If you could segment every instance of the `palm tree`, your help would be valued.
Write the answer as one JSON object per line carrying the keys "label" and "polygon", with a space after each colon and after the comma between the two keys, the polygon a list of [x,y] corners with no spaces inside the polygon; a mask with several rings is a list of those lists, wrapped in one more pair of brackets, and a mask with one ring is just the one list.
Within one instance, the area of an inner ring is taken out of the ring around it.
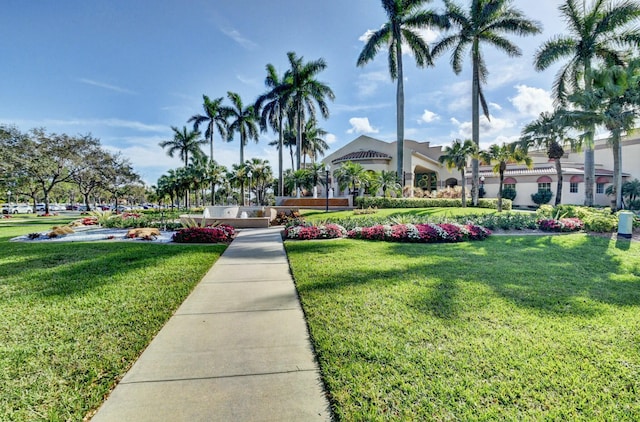
{"label": "palm tree", "polygon": [[242,205],[246,205],[245,203],[244,188],[245,183],[248,179],[248,175],[249,169],[245,163],[241,164],[233,164],[230,173],[228,174],[228,178],[232,185],[240,187],[240,194]]}
{"label": "palm tree", "polygon": [[278,196],[283,196],[284,192],[283,146],[284,132],[284,119],[290,92],[289,93],[290,86],[284,78],[279,76],[275,68],[272,64],[267,64],[266,68],[267,72],[265,83],[269,91],[258,98],[255,103],[255,107],[256,113],[260,115],[260,127],[262,132],[266,132],[268,126],[278,133],[278,139],[276,143],[279,152],[278,159],[279,170],[278,175]]}
{"label": "palm tree", "polygon": [[227,126],[227,122],[222,105],[223,98],[221,97],[211,100],[207,95],[203,95],[203,103],[204,115],[197,114],[191,117],[187,122],[193,122],[194,126],[194,131],[198,131],[201,124],[206,123],[208,128],[205,131],[205,137],[209,139],[210,147],[210,153],[209,157],[212,161],[214,158],[213,153],[214,133],[216,128],[223,139],[226,138]]}
{"label": "palm tree", "polygon": [[459,139],[455,139],[453,142],[451,147],[448,146],[443,149],[443,154],[437,159],[442,163],[450,170],[454,168],[461,172],[462,207],[466,207],[466,184],[465,169],[469,158],[477,156],[477,146],[472,140],[466,139],[464,142]]}
{"label": "palm tree", "polygon": [[554,160],[557,178],[557,183],[555,205],[560,205],[562,198],[563,174],[561,160],[565,152],[562,146],[567,144],[573,147],[577,144],[573,138],[566,138],[567,126],[563,123],[566,113],[563,109],[559,109],[552,113],[544,112],[539,115],[538,119],[528,124],[522,129],[521,136],[521,145],[526,151],[532,147],[545,147],[549,160]]}
{"label": "palm tree", "polygon": [[604,66],[591,71],[592,88],[590,93],[583,91],[569,96],[569,100],[584,106],[584,110],[577,110],[570,113],[574,121],[581,122],[586,126],[593,126],[602,125],[610,132],[609,142],[613,151],[614,177],[614,190],[616,198],[616,210],[622,209],[622,150],[621,141],[623,136],[634,128],[636,118],[640,117],[640,59],[634,59],[628,65]]}
{"label": "palm tree", "polygon": [[313,119],[309,119],[305,124],[302,136],[302,153],[304,157],[304,163],[306,166],[306,159],[307,155],[311,159],[312,163],[315,163],[318,156],[324,156],[324,152],[328,150],[330,145],[322,138],[328,134],[325,130],[317,126],[317,122]]}
{"label": "palm tree", "polygon": [[495,144],[490,146],[487,151],[480,151],[480,156],[486,164],[495,164],[492,171],[499,174],[498,208],[498,212],[502,212],[502,204],[503,200],[502,195],[504,175],[508,163],[523,163],[528,167],[532,167],[532,161],[520,144],[516,143],[508,144],[504,143],[500,146]]}
{"label": "palm tree", "polygon": [[[614,4],[607,0],[595,0],[590,10],[586,9],[584,1],[580,7],[578,0],[565,0],[559,9],[567,24],[569,35],[558,36],[544,43],[536,52],[534,62],[536,70],[541,71],[563,59],[568,59],[568,63],[559,71],[554,82],[555,99],[561,104],[565,103],[570,93],[580,89],[584,90],[587,96],[591,93],[593,83],[591,70],[593,63],[623,64],[623,54],[616,47],[636,48],[640,42],[640,33],[636,30],[625,30],[628,24],[636,20],[640,15],[640,6],[637,1],[625,0]],[[585,152],[585,205],[592,206],[594,199],[595,165],[594,158],[594,141],[595,126],[589,126],[584,140]]]}
{"label": "palm tree", "polygon": [[330,87],[324,83],[315,79],[317,74],[326,69],[326,64],[323,58],[306,63],[303,62],[303,57],[297,57],[295,52],[288,52],[287,54],[291,68],[286,72],[285,77],[286,82],[283,88],[288,94],[290,101],[290,105],[295,116],[296,134],[296,169],[300,169],[302,149],[302,141],[303,123],[306,117],[312,119],[316,119],[316,105],[317,105],[323,118],[328,118],[329,110],[325,99],[334,100],[335,96]]}
{"label": "palm tree", "polygon": [[[499,49],[511,57],[521,56],[521,49],[505,37],[506,33],[523,36],[536,34],[541,32],[541,25],[534,21],[527,19],[521,11],[511,6],[511,0],[472,0],[470,8],[468,12],[452,1],[445,0],[446,16],[453,27],[457,28],[458,32],[444,37],[433,47],[432,54],[435,58],[451,48],[451,62],[454,72],[458,75],[462,70],[462,60],[466,51],[470,50],[472,65],[472,140],[479,148],[480,105],[486,118],[490,119],[488,105],[481,86],[487,82],[488,70],[481,49],[481,44],[487,44]],[[472,162],[472,197],[473,205],[477,207],[479,180],[479,166],[478,159],[474,158]]]}
{"label": "palm tree", "polygon": [[200,132],[196,131],[190,131],[184,126],[182,130],[181,130],[174,126],[170,127],[174,131],[174,136],[172,140],[166,140],[159,143],[162,148],[169,148],[167,153],[170,157],[174,157],[175,152],[179,152],[180,156],[184,163],[185,168],[188,164],[189,154],[193,154],[202,153],[200,146],[206,143],[206,140],[198,139],[200,136]]}
{"label": "palm tree", "polygon": [[361,164],[348,161],[340,166],[334,173],[340,189],[343,190],[350,186],[353,197],[354,206],[357,192],[357,188],[361,183],[365,176],[365,169]]}
{"label": "palm tree", "polygon": [[253,158],[245,163],[251,173],[251,181],[255,186],[255,193],[257,204],[265,204],[265,200],[267,188],[272,184],[273,179],[273,175],[271,167],[269,164],[268,160],[257,158]]}
{"label": "palm tree", "polygon": [[434,65],[428,45],[420,35],[419,30],[429,27],[447,28],[448,24],[447,20],[430,10],[423,10],[422,6],[432,0],[382,0],[382,5],[388,17],[388,22],[370,36],[357,60],[357,66],[363,66],[374,59],[378,52],[385,47],[388,47],[389,72],[392,80],[397,81],[396,99],[397,137],[397,171],[396,176],[399,181],[404,169],[404,87],[403,64],[403,46],[407,47],[420,67]]}
{"label": "palm tree", "polygon": [[240,164],[244,164],[244,149],[249,139],[253,139],[257,143],[258,137],[257,117],[255,113],[254,105],[250,105],[246,107],[243,106],[243,102],[238,94],[233,92],[228,92],[228,97],[232,103],[233,107],[227,107],[223,108],[223,113],[228,116],[231,120],[228,127],[228,139],[230,142],[237,131],[240,136]]}
{"label": "palm tree", "polygon": [[214,161],[209,160],[205,168],[206,172],[206,176],[211,186],[211,205],[215,205],[215,189],[216,185],[220,185],[225,181],[225,177],[227,170],[225,166],[221,165]]}

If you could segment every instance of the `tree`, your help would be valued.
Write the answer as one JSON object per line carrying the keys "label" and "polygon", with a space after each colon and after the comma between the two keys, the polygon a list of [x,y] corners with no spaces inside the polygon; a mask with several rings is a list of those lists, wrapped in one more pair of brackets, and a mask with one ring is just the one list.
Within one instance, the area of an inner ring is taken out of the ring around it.
{"label": "tree", "polygon": [[[328,134],[325,130],[317,126],[317,122],[313,119],[309,119],[305,124],[302,136],[302,153],[304,157],[308,156],[311,160],[311,162],[315,164],[318,156],[324,156],[325,151],[329,150],[329,144],[322,138]],[[304,161],[306,165],[306,157]]]}
{"label": "tree", "polygon": [[351,186],[351,192],[353,196],[353,202],[355,203],[357,193],[357,189],[361,184],[365,176],[365,169],[361,164],[348,161],[340,166],[334,173],[340,189],[341,191]]}
{"label": "tree", "polygon": [[[226,139],[227,127],[228,126],[227,117],[222,106],[223,97],[216,98],[212,101],[208,96],[203,95],[203,104],[204,114],[192,116],[188,121],[194,123],[194,131],[198,131],[201,124],[205,123],[207,124],[207,128],[205,132],[205,137],[209,139],[210,147],[209,161],[214,162],[213,144],[214,146],[214,133],[217,129],[222,139]],[[212,206],[214,201],[213,196],[214,187],[212,182],[211,186],[212,198]]]}
{"label": "tree", "polygon": [[257,99],[255,105],[256,113],[260,115],[260,125],[261,131],[265,132],[269,126],[278,133],[278,139],[275,144],[278,148],[279,153],[278,158],[279,171],[278,174],[278,196],[284,196],[283,142],[284,136],[284,120],[289,100],[290,94],[291,84],[286,82],[284,77],[280,77],[272,64],[267,64],[266,68],[267,72],[267,76],[265,79],[265,84],[269,90]]}
{"label": "tree", "polygon": [[382,0],[382,5],[389,20],[378,30],[371,34],[357,60],[357,66],[363,66],[374,59],[378,52],[386,46],[388,50],[388,64],[390,76],[393,81],[397,81],[396,102],[397,163],[396,178],[402,177],[404,167],[404,87],[403,64],[403,47],[407,47],[409,51],[414,57],[418,66],[422,67],[433,65],[432,57],[427,43],[419,34],[419,30],[432,26],[440,28],[448,28],[448,21],[441,16],[430,10],[423,10],[421,7],[432,0]]}
{"label": "tree", "polygon": [[265,205],[265,200],[267,191],[273,180],[273,173],[268,161],[260,158],[253,158],[245,163],[251,173],[251,177],[250,179],[251,183],[255,188],[256,205]]}
{"label": "tree", "polygon": [[466,207],[466,184],[465,169],[469,158],[476,157],[478,149],[476,145],[473,141],[468,139],[463,142],[459,139],[455,139],[453,142],[451,147],[447,146],[443,149],[443,154],[437,159],[442,163],[450,170],[456,168],[461,174],[462,207]]}
{"label": "tree", "polygon": [[244,187],[245,183],[248,179],[248,175],[249,169],[245,163],[241,164],[233,164],[230,172],[227,177],[231,184],[240,188],[240,195],[242,204],[246,206],[245,202]]}
{"label": "tree", "polygon": [[304,64],[303,57],[297,57],[295,52],[288,52],[287,55],[289,60],[290,68],[285,74],[285,84],[282,89],[286,91],[289,99],[294,118],[296,131],[296,169],[300,169],[302,149],[302,143],[303,123],[307,118],[316,120],[316,105],[317,105],[323,118],[329,118],[329,110],[326,100],[334,100],[335,96],[330,87],[324,83],[317,80],[316,75],[326,69],[326,63],[323,58],[305,63]]}
{"label": "tree", "polygon": [[495,144],[490,146],[486,151],[481,151],[480,154],[481,159],[487,164],[495,164],[493,168],[493,172],[499,174],[498,208],[498,212],[502,212],[502,204],[503,200],[502,195],[504,175],[508,163],[524,163],[528,167],[532,167],[532,161],[520,144],[516,143],[508,144],[504,143],[500,146]]}
{"label": "tree", "polygon": [[610,133],[609,143],[613,150],[615,206],[617,211],[622,208],[622,137],[634,129],[636,118],[640,117],[640,59],[635,59],[624,65],[604,66],[591,70],[592,88],[590,92],[580,91],[569,96],[569,100],[584,106],[583,110],[578,109],[570,113],[572,121],[581,122],[584,127],[603,125]]}
{"label": "tree", "polygon": [[254,105],[244,106],[241,97],[236,93],[232,92],[228,92],[228,97],[231,101],[233,107],[225,107],[224,112],[231,120],[228,127],[228,140],[231,141],[237,132],[240,137],[240,165],[244,165],[244,148],[250,139],[258,143],[258,135],[257,118]]}
{"label": "tree", "polygon": [[[470,50],[472,69],[472,140],[479,148],[480,109],[481,105],[485,116],[489,121],[490,117],[488,105],[481,86],[487,82],[488,74],[488,69],[481,51],[482,44],[488,44],[504,52],[511,57],[516,57],[522,54],[520,48],[505,37],[506,33],[522,36],[537,34],[541,32],[541,25],[534,21],[527,19],[521,11],[511,6],[512,0],[472,0],[470,8],[468,12],[452,1],[445,0],[446,16],[452,26],[456,28],[457,32],[442,38],[433,48],[432,54],[435,58],[451,48],[451,62],[454,72],[458,75],[462,70],[462,62],[465,51]],[[479,163],[475,157],[472,161],[472,204],[477,207],[479,180]]]}
{"label": "tree", "polygon": [[521,132],[521,144],[525,151],[532,147],[545,147],[549,160],[554,160],[557,178],[557,183],[555,205],[560,205],[562,198],[563,177],[561,160],[564,155],[563,145],[569,144],[573,148],[576,144],[575,140],[566,136],[567,126],[562,122],[566,114],[564,110],[560,109],[555,111],[554,113],[544,112],[539,115],[538,119],[526,125]]}
{"label": "tree", "polygon": [[221,97],[211,100],[207,95],[203,95],[203,104],[204,114],[197,114],[191,117],[187,122],[193,122],[194,131],[198,132],[201,124],[206,123],[207,127],[204,134],[207,139],[209,139],[210,149],[209,159],[214,160],[213,150],[214,140],[214,133],[216,129],[222,138],[225,139],[227,130],[227,117],[224,112],[224,109],[222,105],[223,98]]}
{"label": "tree", "polygon": [[167,153],[170,157],[174,157],[174,153],[178,152],[183,162],[185,168],[188,164],[189,158],[189,154],[195,154],[202,153],[200,146],[206,143],[206,140],[199,138],[201,134],[197,131],[189,131],[185,125],[181,130],[174,126],[171,126],[174,135],[172,140],[166,140],[159,143],[162,148],[168,148]]}
{"label": "tree", "polygon": [[[88,211],[90,208],[90,195],[99,189],[104,188],[105,184],[105,180],[104,175],[109,172],[109,166],[113,157],[110,153],[106,151],[97,145],[94,145],[82,151],[82,164],[78,169],[71,177],[71,181],[78,187],[78,191],[83,195],[85,205]],[[48,212],[48,203],[45,201],[45,212]]]}
{"label": "tree", "polygon": [[[568,59],[567,63],[559,71],[554,82],[554,94],[558,103],[565,104],[569,94],[578,90],[583,90],[588,97],[591,93],[593,83],[591,69],[594,62],[619,65],[623,63],[623,53],[615,48],[624,47],[636,48],[640,42],[640,33],[637,29],[627,30],[627,26],[640,17],[640,6],[636,1],[626,0],[616,3],[606,0],[595,0],[590,10],[586,10],[584,1],[581,7],[578,0],[566,0],[560,5],[559,9],[567,24],[569,35],[562,35],[545,42],[536,52],[534,61],[535,69],[541,72],[560,60]],[[585,155],[585,205],[592,206],[594,201],[595,166],[594,157],[594,142],[595,126],[589,126],[586,131],[584,139]],[[586,103],[582,108],[586,111],[592,111],[585,108]]]}
{"label": "tree", "polygon": [[133,185],[141,183],[141,178],[133,169],[128,159],[124,158],[119,154],[111,155],[109,165],[105,167],[105,171],[103,174],[104,182],[103,189],[110,193],[114,199],[116,209],[117,209],[119,197],[120,198],[128,193]]}

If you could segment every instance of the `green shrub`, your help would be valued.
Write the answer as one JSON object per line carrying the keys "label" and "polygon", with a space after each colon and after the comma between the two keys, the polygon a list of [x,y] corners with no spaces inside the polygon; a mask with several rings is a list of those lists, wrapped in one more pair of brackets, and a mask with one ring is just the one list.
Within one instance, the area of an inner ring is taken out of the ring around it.
{"label": "green shrub", "polygon": [[516,198],[517,192],[515,188],[508,186],[510,187],[503,188],[502,194],[502,198],[504,199],[508,199],[512,201]]}
{"label": "green shrub", "polygon": [[540,218],[553,218],[554,216],[554,207],[550,205],[541,205],[536,212],[536,215]]}
{"label": "green shrub", "polygon": [[538,205],[546,204],[547,203],[551,200],[553,193],[549,190],[542,190],[535,193],[536,194],[531,194],[532,201]]}
{"label": "green shrub", "polygon": [[617,216],[610,214],[609,216],[595,213],[584,218],[585,230],[589,231],[598,232],[612,232],[616,229],[618,224],[618,220]]}
{"label": "green shrub", "polygon": [[[443,207],[462,207],[462,202],[460,198],[396,198],[374,197],[357,197],[355,203],[358,208],[420,208]],[[482,208],[497,209],[497,199],[493,198],[484,198],[478,200],[478,207]],[[510,210],[512,207],[512,202],[509,200],[503,200],[503,210]]]}

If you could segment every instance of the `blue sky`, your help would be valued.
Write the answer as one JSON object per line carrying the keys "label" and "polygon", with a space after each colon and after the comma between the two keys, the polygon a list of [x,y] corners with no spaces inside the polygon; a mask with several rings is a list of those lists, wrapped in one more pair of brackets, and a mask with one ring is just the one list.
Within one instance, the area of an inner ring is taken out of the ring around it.
{"label": "blue sky", "polygon": [[[28,2],[17,0],[3,0],[0,18],[0,124],[14,125],[23,130],[44,126],[49,132],[94,135],[110,150],[123,152],[148,184],[155,184],[160,175],[181,165],[179,158],[169,158],[157,143],[172,137],[170,126],[185,126],[189,117],[202,111],[202,93],[214,98],[232,91],[239,93],[246,105],[264,92],[265,65],[272,62],[281,73],[287,69],[287,51],[294,51],[308,61],[323,57],[329,66],[318,78],[332,87],[337,99],[330,104],[331,118],[320,122],[333,151],[362,134],[388,141],[395,140],[395,83],[390,80],[385,53],[361,69],[355,65],[367,32],[379,28],[386,20],[379,0],[275,0],[271,1],[139,0],[86,1],[78,0]],[[551,107],[550,91],[557,67],[538,74],[532,67],[533,53],[546,40],[565,31],[557,9],[559,0],[514,0],[514,5],[545,27],[542,35],[512,39],[523,49],[523,57],[513,59],[488,47],[484,51],[490,74],[485,94],[491,108],[491,123],[482,118],[481,146],[517,138],[521,127]],[[410,56],[405,56],[405,138],[447,146],[453,139],[471,137],[470,62],[466,59],[462,74],[454,75],[447,55],[437,60],[435,68],[417,69]],[[267,144],[278,136],[268,132],[245,150],[245,157],[268,158],[276,172],[277,150]],[[228,166],[238,161],[239,140],[224,144],[217,135],[214,154],[217,161]],[[434,0],[430,7],[442,9],[442,1]],[[427,39],[437,39],[438,33],[425,32]]]}

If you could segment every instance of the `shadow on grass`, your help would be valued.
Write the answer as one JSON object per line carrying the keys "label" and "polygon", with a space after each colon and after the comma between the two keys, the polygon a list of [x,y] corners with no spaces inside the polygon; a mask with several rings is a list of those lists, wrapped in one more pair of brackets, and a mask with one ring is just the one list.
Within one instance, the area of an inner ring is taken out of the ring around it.
{"label": "shadow on grass", "polygon": [[[289,252],[310,257],[318,254],[333,256],[329,260],[339,264],[305,275],[294,266],[294,274],[305,279],[298,287],[302,295],[308,292],[327,292],[359,286],[376,286],[385,287],[391,284],[414,283],[415,292],[407,296],[411,306],[440,318],[454,318],[461,313],[482,305],[482,291],[490,290],[514,305],[560,316],[591,316],[600,313],[604,305],[627,306],[640,306],[640,245],[633,245],[626,252],[616,249],[613,241],[584,235],[565,236],[523,236],[493,237],[483,242],[470,242],[458,244],[408,244],[392,243],[381,245],[374,242],[343,241],[319,245],[312,242],[302,244]],[[362,254],[362,248],[368,248],[372,252]],[[348,255],[358,254],[357,262]]]}
{"label": "shadow on grass", "polygon": [[16,295],[64,296],[80,294],[112,282],[115,277],[125,276],[129,273],[156,266],[164,259],[190,253],[199,249],[221,254],[226,246],[185,246],[133,243],[112,243],[89,242],[85,243],[61,243],[51,244],[5,243],[2,250],[11,257],[6,260],[0,259],[0,286],[4,291],[3,298],[8,299]]}

